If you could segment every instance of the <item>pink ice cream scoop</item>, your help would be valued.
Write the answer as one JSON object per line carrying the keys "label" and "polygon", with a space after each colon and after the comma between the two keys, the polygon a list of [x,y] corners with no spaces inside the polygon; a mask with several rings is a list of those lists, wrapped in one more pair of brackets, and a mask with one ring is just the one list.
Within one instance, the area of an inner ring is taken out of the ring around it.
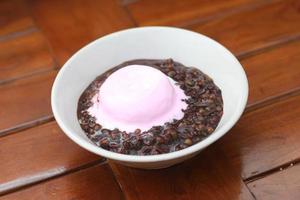
{"label": "pink ice cream scoop", "polygon": [[184,114],[181,110],[186,108],[187,104],[182,100],[187,98],[182,89],[179,88],[172,79],[167,76],[160,71],[152,67],[141,65],[131,65],[120,69],[113,73],[106,79],[93,99],[93,106],[88,109],[89,113],[96,118],[97,123],[101,124],[103,128],[113,129],[117,128],[122,131],[132,132],[138,128],[145,132],[153,126],[162,125],[166,122],[170,122],[174,119],[181,119]]}

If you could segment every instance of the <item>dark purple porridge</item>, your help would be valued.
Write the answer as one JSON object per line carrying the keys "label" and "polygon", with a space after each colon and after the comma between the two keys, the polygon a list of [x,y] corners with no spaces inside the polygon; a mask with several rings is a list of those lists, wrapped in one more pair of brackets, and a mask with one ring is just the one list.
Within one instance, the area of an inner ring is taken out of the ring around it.
{"label": "dark purple porridge", "polygon": [[[137,155],[153,155],[167,153],[177,151],[188,147],[201,141],[210,135],[216,128],[223,114],[223,104],[221,90],[214,84],[213,80],[198,69],[191,67],[187,67],[171,59],[161,60],[151,60],[141,59],[139,60],[133,60],[125,62],[113,68],[99,76],[90,84],[82,94],[79,100],[77,114],[80,125],[90,140],[100,147],[110,151],[124,154]],[[115,71],[123,67],[134,64],[151,66],[159,70],[176,81],[185,94],[189,98],[184,100],[187,104],[187,108],[183,110],[184,114],[183,118],[179,120],[174,120],[170,122],[166,122],[163,126],[154,126],[150,129],[142,132],[138,127],[134,132],[127,132],[117,129],[110,130],[102,128],[101,124],[96,123],[96,119],[88,113],[87,109],[93,105],[91,100],[99,89],[107,77]]]}

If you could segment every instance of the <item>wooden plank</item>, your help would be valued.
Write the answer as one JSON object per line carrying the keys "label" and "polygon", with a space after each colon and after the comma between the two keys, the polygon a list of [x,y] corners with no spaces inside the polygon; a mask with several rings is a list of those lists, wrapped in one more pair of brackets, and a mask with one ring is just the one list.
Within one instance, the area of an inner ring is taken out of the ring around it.
{"label": "wooden plank", "polygon": [[0,194],[19,187],[65,173],[88,163],[101,159],[100,157],[90,153],[77,145],[64,135],[55,122],[51,122],[46,124],[29,129],[19,133],[6,136],[0,138],[1,147],[0,156],[1,163],[0,168],[1,173],[0,180]]}
{"label": "wooden plank", "polygon": [[300,121],[300,95],[298,95],[262,108],[258,110],[245,114],[233,129],[220,141],[221,143],[220,147],[230,160],[235,166],[242,166],[241,174],[244,179],[248,179],[253,176],[273,169],[297,159],[300,157],[300,136],[299,132],[300,126],[299,119]]}
{"label": "wooden plank", "polygon": [[254,194],[256,196],[257,200],[280,200],[284,199],[291,200],[299,200],[300,198],[300,165],[298,164],[295,166],[291,167],[287,169],[257,180],[248,184],[249,187]]}
{"label": "wooden plank", "polygon": [[122,199],[122,194],[107,164],[105,165],[99,165],[74,173],[51,180],[22,190],[2,197],[1,200],[11,200],[15,199],[30,200],[34,199],[43,200],[52,200],[56,199],[63,200],[97,200],[101,199],[106,200],[113,200]]}
{"label": "wooden plank", "polygon": [[36,120],[47,116],[52,115],[50,103],[50,93],[53,81],[57,72],[53,70],[52,72],[44,73],[40,75],[36,75],[25,79],[21,79],[8,84],[1,85],[0,88],[0,134],[18,126],[23,123],[30,123]]}
{"label": "wooden plank", "polygon": [[158,2],[150,0],[141,0],[130,3],[128,6],[130,13],[138,25],[142,26],[149,25],[160,25],[181,26],[187,24],[206,21],[212,18],[221,16],[229,12],[235,12],[235,10],[245,9],[247,7],[251,7],[258,4],[263,4],[269,1],[245,0],[230,0],[226,1],[220,0],[209,1],[201,0],[191,0],[187,1],[177,0],[162,0]]}
{"label": "wooden plank", "polygon": [[92,0],[75,0],[57,1],[47,0],[43,1],[35,0],[31,0],[30,5],[32,12],[37,24],[41,27],[53,48],[55,54],[57,55],[59,63],[62,64],[76,51],[83,46],[95,39],[112,32],[133,26],[126,12],[124,11],[119,2],[115,1],[99,0],[98,1]]}
{"label": "wooden plank", "polygon": [[22,31],[34,26],[34,25],[33,21],[28,12],[28,10],[26,4],[24,0],[1,0],[0,3],[0,28],[1,26],[0,33],[0,37],[6,35],[20,31]]}
{"label": "wooden plank", "polygon": [[120,0],[118,1],[122,4],[120,5],[125,5],[135,2],[140,1],[138,0]]}
{"label": "wooden plank", "polygon": [[249,89],[249,94],[248,106],[259,103],[260,102],[280,95],[287,92],[295,90],[300,88],[300,66],[299,68],[300,60],[300,41],[296,41],[262,53],[255,56],[252,56],[242,60],[241,62],[245,69],[248,77],[250,90]]}
{"label": "wooden plank", "polygon": [[38,31],[34,31],[34,32],[17,37],[6,39],[8,40],[0,40],[0,83],[8,80],[13,79],[31,74],[42,71],[48,70],[54,67],[54,63],[49,51],[47,44],[42,34]]}
{"label": "wooden plank", "polygon": [[181,164],[166,169],[154,170],[141,170],[122,166],[114,163],[110,163],[115,174],[123,190],[126,199],[139,199],[148,200],[163,199],[167,200],[182,199],[203,199],[218,200],[253,199],[253,198],[241,180],[239,174],[241,169],[237,168],[233,169],[223,153],[218,150],[218,144],[216,144],[202,152],[196,157]]}
{"label": "wooden plank", "polygon": [[192,26],[190,29],[207,35],[217,40],[227,47],[237,55],[242,55],[246,53],[267,47],[279,43],[283,41],[292,39],[300,36],[300,15],[299,11],[300,5],[300,1],[296,0],[286,0],[282,1],[276,2],[261,7],[244,12],[240,12],[217,19],[206,22],[208,23]]}

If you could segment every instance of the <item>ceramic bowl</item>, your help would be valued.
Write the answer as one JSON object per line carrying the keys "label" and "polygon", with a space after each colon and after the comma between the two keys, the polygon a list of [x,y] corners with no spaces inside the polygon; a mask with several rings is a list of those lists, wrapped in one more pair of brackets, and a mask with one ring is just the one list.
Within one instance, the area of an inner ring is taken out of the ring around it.
{"label": "ceramic bowl", "polygon": [[[129,29],[113,33],[96,40],[81,49],[70,58],[64,65],[59,72],[53,85],[51,99],[52,109],[56,120],[58,124],[67,136],[83,148],[98,155],[128,166],[147,169],[164,168],[183,161],[197,154],[224,135],[239,119],[245,108],[248,96],[248,82],[244,71],[241,65],[231,52],[219,43],[201,34],[178,28],[164,27],[143,27]],[[145,59],[164,59],[171,58],[187,66],[197,67],[212,78],[217,86],[221,89],[224,103],[224,113],[218,126],[214,132],[208,137],[202,141],[185,149],[175,152],[158,155],[143,156],[129,155],[125,155],[108,151],[97,146],[88,139],[78,123],[77,116],[77,105],[79,97],[87,86],[99,75],[109,69],[125,61],[144,58]]]}

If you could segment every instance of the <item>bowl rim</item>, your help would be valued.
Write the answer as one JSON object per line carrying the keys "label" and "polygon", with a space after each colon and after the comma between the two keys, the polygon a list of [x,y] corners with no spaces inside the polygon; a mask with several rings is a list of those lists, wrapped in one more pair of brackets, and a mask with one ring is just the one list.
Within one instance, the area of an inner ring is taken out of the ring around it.
{"label": "bowl rim", "polygon": [[[56,77],[52,87],[51,94],[51,105],[53,113],[57,123],[66,135],[72,140],[80,146],[89,151],[96,154],[109,159],[127,162],[134,162],[138,163],[151,162],[157,162],[171,160],[187,156],[191,154],[195,153],[208,146],[216,141],[228,132],[235,124],[241,116],[246,106],[247,101],[248,97],[248,92],[249,88],[246,74],[242,66],[235,56],[226,48],[222,45],[214,40],[202,34],[198,33],[188,30],[180,28],[171,27],[163,26],[149,26],[145,27],[141,27],[125,29],[120,31],[115,32],[99,38],[91,42],[83,47],[74,54],[68,60],[59,71]],[[202,39],[208,40],[216,45],[220,48],[223,49],[225,54],[233,59],[233,60],[239,68],[239,76],[242,76],[242,88],[240,100],[236,107],[234,114],[230,118],[228,122],[223,125],[223,127],[216,131],[206,138],[198,143],[184,149],[177,151],[163,154],[155,155],[130,155],[117,153],[106,150],[99,147],[89,142],[84,140],[72,132],[64,123],[55,104],[56,94],[61,80],[67,68],[71,67],[70,63],[80,55],[86,49],[92,46],[97,44],[101,41],[112,39],[119,36],[120,34],[134,32],[139,31],[152,30],[155,29],[163,29],[173,31],[177,31],[184,32],[187,34],[193,34],[202,37]]]}

